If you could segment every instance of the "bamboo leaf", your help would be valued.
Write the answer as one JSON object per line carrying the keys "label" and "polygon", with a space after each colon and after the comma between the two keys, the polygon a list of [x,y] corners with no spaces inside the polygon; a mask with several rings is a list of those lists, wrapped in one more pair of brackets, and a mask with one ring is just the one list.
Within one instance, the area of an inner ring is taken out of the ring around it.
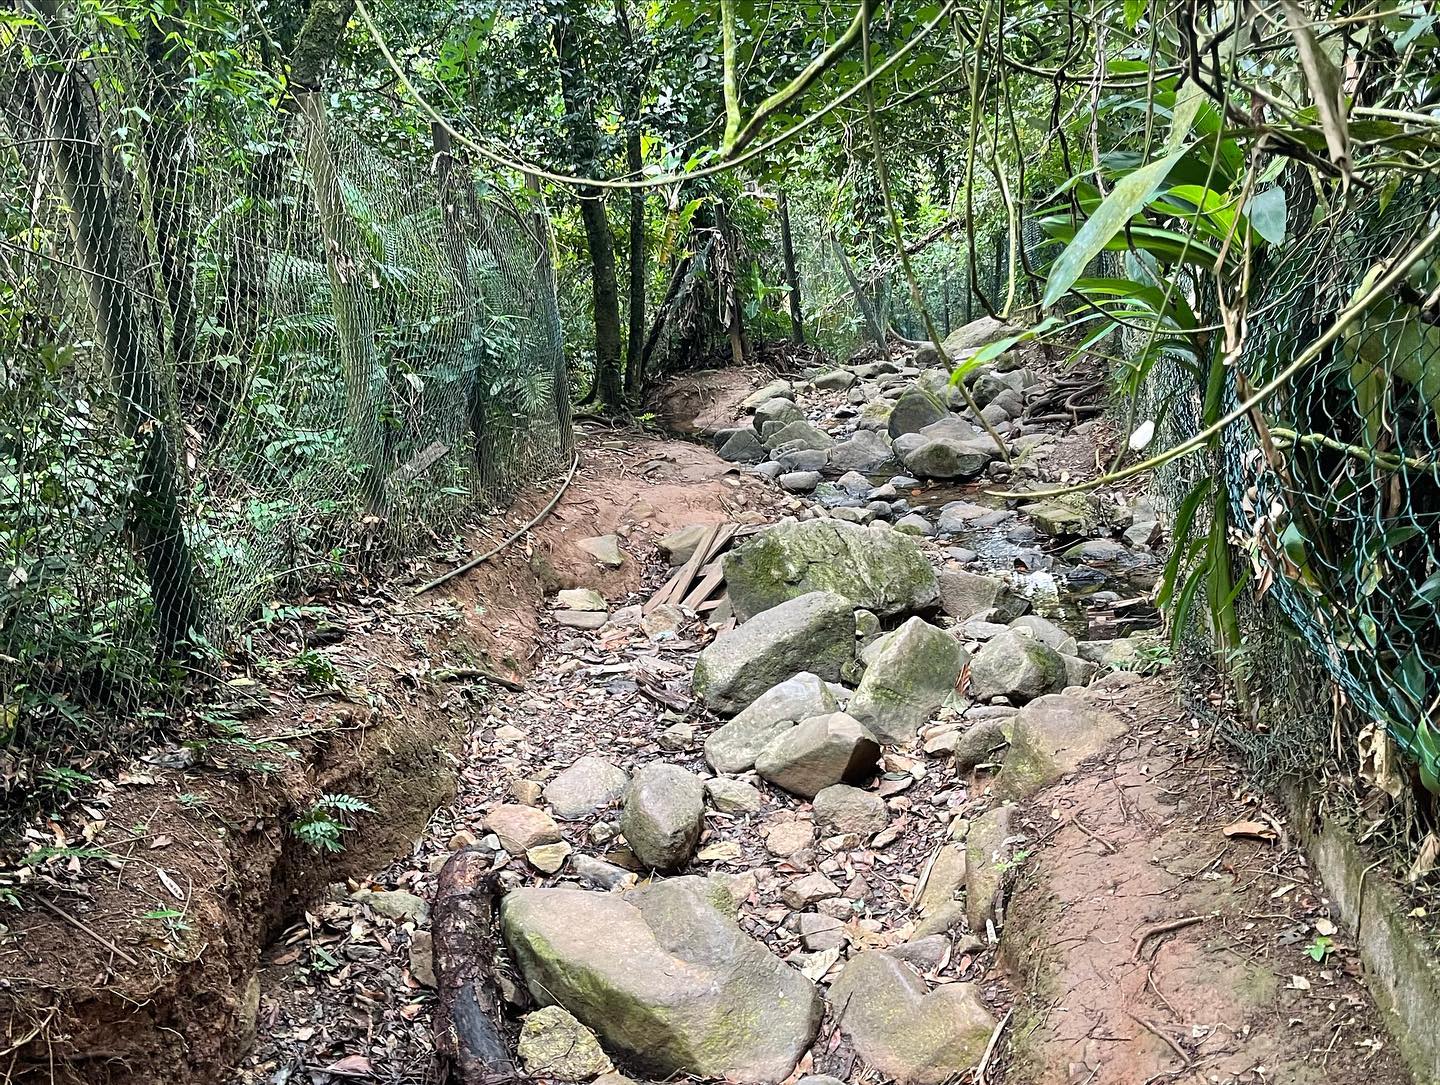
{"label": "bamboo leaf", "polygon": [[1116,185],[1109,195],[1086,221],[1052,266],[1042,304],[1053,305],[1083,273],[1086,267],[1148,202],[1184,152],[1176,151],[1125,176]]}

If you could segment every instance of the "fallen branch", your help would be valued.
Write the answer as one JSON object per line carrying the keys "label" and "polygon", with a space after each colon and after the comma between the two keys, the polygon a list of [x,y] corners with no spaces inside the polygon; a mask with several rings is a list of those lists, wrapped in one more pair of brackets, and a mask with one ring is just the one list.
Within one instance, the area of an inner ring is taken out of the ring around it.
{"label": "fallen branch", "polygon": [[1187,1070],[1194,1067],[1193,1057],[1172,1037],[1167,1034],[1153,1023],[1126,1011],[1129,1017],[1148,1031],[1167,1044],[1179,1057]]}
{"label": "fallen branch", "polygon": [[578,469],[579,456],[577,452],[565,479],[555,494],[543,509],[493,549],[453,569],[418,588],[412,597],[417,597],[476,567],[500,553],[539,523],[555,508],[571,483]]}
{"label": "fallen branch", "polygon": [[999,1040],[1012,1016],[1014,1011],[1012,1006],[998,1023],[989,1040],[976,1069],[974,1079],[975,1085],[985,1085],[985,1074]]}
{"label": "fallen branch", "polygon": [[1136,944],[1132,957],[1132,961],[1139,961],[1147,939],[1186,928],[1202,922],[1209,917],[1205,915],[1193,915],[1159,923],[1143,928],[1135,937]]}
{"label": "fallen branch", "polygon": [[499,891],[498,878],[489,868],[490,855],[476,847],[457,851],[440,870],[433,908],[432,932],[437,992],[434,1032],[437,1057],[437,1080],[444,1085],[479,1085],[515,1075],[515,1065],[498,1025],[498,1001],[492,963],[495,957],[495,901]]}
{"label": "fallen branch", "polygon": [[63,909],[39,896],[33,895],[29,898],[48,910],[133,966],[140,967],[140,961],[92,928]]}

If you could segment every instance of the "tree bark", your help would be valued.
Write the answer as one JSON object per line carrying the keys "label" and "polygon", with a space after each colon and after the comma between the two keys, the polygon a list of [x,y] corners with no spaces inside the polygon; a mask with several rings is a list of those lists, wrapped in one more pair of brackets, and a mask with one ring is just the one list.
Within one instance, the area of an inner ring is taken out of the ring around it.
{"label": "tree bark", "polygon": [[792,236],[787,194],[781,188],[778,200],[778,207],[781,229],[782,254],[788,291],[788,305],[791,324],[791,342],[797,346],[805,342],[801,294]]}
{"label": "tree bark", "polygon": [[[626,341],[625,389],[629,400],[637,403],[644,384],[644,376],[642,344],[646,326],[646,293],[647,263],[645,233],[646,190],[636,188],[629,191],[628,256],[628,327]],[[634,178],[643,170],[643,151],[639,121],[644,77],[632,71],[626,82],[624,107],[627,125],[625,148],[627,172]],[[635,41],[629,17],[628,0],[614,0],[628,61],[635,63]]]}
{"label": "tree bark", "polygon": [[492,963],[496,954],[494,902],[498,894],[498,877],[489,871],[489,854],[469,847],[455,853],[440,870],[434,902],[432,935],[437,991],[434,1031],[437,1060],[437,1080],[443,1085],[475,1085],[512,1078],[517,1072],[496,1020],[499,1011]]}
{"label": "tree bark", "polygon": [[717,224],[728,255],[728,264],[722,285],[726,297],[727,333],[731,350],[732,363],[737,366],[744,365],[750,356],[744,327],[743,304],[739,288],[738,265],[738,246],[733,226],[726,207],[720,203],[716,203]]}
{"label": "tree bark", "polygon": [[871,301],[862,288],[855,274],[843,247],[837,237],[832,233],[831,238],[832,245],[848,284],[864,317],[873,340],[880,348],[884,357],[889,360],[890,354],[884,328]]}
{"label": "tree bark", "polygon": [[[174,661],[201,623],[202,608],[179,508],[179,477],[157,363],[147,345],[146,320],[132,288],[123,216],[116,215],[101,158],[102,142],[91,123],[89,106],[94,94],[78,65],[59,69],[38,65],[30,70],[30,89],[66,201],[71,230],[95,321],[98,346],[117,396],[122,430],[139,451],[139,467],[126,519],[131,541],[146,569],[156,619],[157,649],[162,658]],[[57,0],[31,0],[43,26],[53,27],[60,11]]]}
{"label": "tree bark", "polygon": [[[614,244],[601,191],[585,185],[577,190],[592,272],[592,299],[594,330],[595,377],[589,399],[609,408],[623,405],[624,399],[619,301]],[[575,167],[593,176],[598,167],[599,137],[595,122],[594,103],[569,5],[564,15],[551,24],[552,44],[557,56],[561,94],[565,110],[565,124],[574,153]]]}

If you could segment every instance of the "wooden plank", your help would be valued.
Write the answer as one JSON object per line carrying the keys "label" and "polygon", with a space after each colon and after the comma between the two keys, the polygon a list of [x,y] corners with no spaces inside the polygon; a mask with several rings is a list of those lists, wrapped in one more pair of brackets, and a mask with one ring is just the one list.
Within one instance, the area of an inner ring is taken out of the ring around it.
{"label": "wooden plank", "polygon": [[738,525],[731,523],[720,525],[720,530],[713,542],[706,550],[706,555],[702,565],[707,565],[715,559],[728,545],[737,532]]}
{"label": "wooden plank", "polygon": [[714,592],[724,581],[724,575],[723,568],[719,562],[714,562],[703,570],[703,576],[700,581],[684,599],[681,604],[682,608],[694,610]]}
{"label": "wooden plank", "polygon": [[700,541],[691,557],[667,586],[655,595],[642,607],[642,613],[648,614],[661,604],[673,602],[684,597],[703,564],[716,536],[720,533],[723,525],[715,524],[710,527]]}

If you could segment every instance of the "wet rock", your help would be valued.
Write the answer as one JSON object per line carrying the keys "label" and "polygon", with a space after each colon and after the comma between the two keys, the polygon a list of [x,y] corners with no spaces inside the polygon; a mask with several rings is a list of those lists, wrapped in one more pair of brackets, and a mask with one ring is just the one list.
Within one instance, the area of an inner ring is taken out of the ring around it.
{"label": "wet rock", "polygon": [[823,900],[841,896],[841,889],[822,873],[816,872],[804,876],[790,883],[782,890],[781,897],[788,907],[798,910],[804,910]]}
{"label": "wet rock", "polygon": [[869,478],[865,475],[855,470],[850,470],[837,480],[837,485],[849,495],[858,498],[867,496],[872,488]]}
{"label": "wet rock", "polygon": [[721,777],[705,780],[705,792],[713,807],[719,812],[733,814],[748,814],[757,812],[765,805],[762,793],[754,786],[745,782]]}
{"label": "wet rock", "polygon": [[834,446],[830,451],[830,464],[838,471],[872,472],[882,468],[894,458],[890,443],[881,433],[862,428],[852,437]]}
{"label": "wet rock", "polygon": [[716,902],[717,888],[696,877],[667,879],[621,895],[562,889],[521,888],[506,895],[501,908],[502,929],[520,972],[537,1001],[561,1004],[647,1074],[659,1077],[682,1074],[770,1084],[787,1078],[816,1034],[823,1008],[812,984],[742,932]]}
{"label": "wet rock", "polygon": [[558,608],[574,611],[590,611],[607,612],[609,608],[607,602],[601,594],[593,589],[581,588],[577,589],[565,589],[558,592],[555,598]]}
{"label": "wet rock", "polygon": [[558,842],[562,839],[559,827],[550,816],[543,811],[527,805],[508,803],[495,806],[488,813],[485,820],[485,827],[498,838],[505,851],[514,856],[522,855],[531,848],[539,845]]}
{"label": "wet rock", "polygon": [[968,656],[952,635],[915,617],[866,648],[866,670],[848,707],[848,712],[884,741],[907,746],[913,742],[919,727],[929,720],[953,690]]}
{"label": "wet rock", "polygon": [[602,758],[592,755],[585,755],[580,757],[544,786],[543,795],[558,817],[567,821],[587,818],[599,811],[616,803],[622,798],[629,780],[625,772]]}
{"label": "wet rock", "polygon": [[806,719],[772,741],[756,760],[756,770],[767,780],[797,795],[812,798],[825,788],[836,783],[862,783],[873,775],[879,755],[879,745],[872,733],[851,716],[841,712]]}
{"label": "wet rock", "polygon": [[940,596],[934,570],[914,541],[883,527],[861,527],[828,519],[780,523],[760,532],[725,556],[723,565],[731,603],[742,622],[788,599],[817,590],[834,592],[885,618],[932,608]]}
{"label": "wet rock", "polygon": [[923,979],[906,963],[885,952],[864,951],[851,960],[830,990],[830,1001],[842,1029],[862,1059],[882,1075],[904,1085],[940,1085],[972,1069],[981,1058],[997,1023],[981,1002],[975,985],[964,983],[944,984],[928,994]]}
{"label": "wet rock", "polygon": [[672,566],[683,565],[688,561],[708,533],[712,525],[706,524],[692,524],[667,534],[657,541],[657,548],[665,555]]}
{"label": "wet rock", "polygon": [[1014,799],[1025,798],[1074,770],[1085,760],[1100,753],[1126,730],[1124,723],[1082,696],[1074,694],[1058,694],[1040,698],[1021,709],[1012,722],[1011,746],[997,784],[1000,793]]}
{"label": "wet rock", "polygon": [[971,662],[971,695],[980,701],[1003,696],[1013,703],[1022,703],[1063,688],[1066,682],[1065,665],[1060,655],[1028,635],[1010,629],[985,643]]}
{"label": "wet rock", "polygon": [[947,438],[923,439],[901,457],[906,468],[922,478],[946,480],[978,477],[994,457],[994,453],[975,442],[962,442]]}
{"label": "wet rock", "polygon": [[751,620],[720,636],[699,653],[693,678],[694,693],[709,709],[726,714],[737,712],[785,678],[807,669],[823,680],[838,680],[845,665],[854,659],[854,624],[852,604],[847,598],[829,591],[810,591],[766,608],[762,619]]}
{"label": "wet rock", "polygon": [[775,430],[765,437],[764,443],[767,448],[785,451],[800,449],[830,449],[836,442],[826,433],[807,421],[802,419],[789,422]]}
{"label": "wet rock", "polygon": [[599,1075],[611,1072],[613,1067],[594,1034],[561,1006],[546,1006],[525,1016],[518,1040],[517,1051],[527,1075],[566,1082],[587,1082]]}
{"label": "wet rock", "polygon": [[990,619],[1008,623],[1028,611],[1031,606],[1028,601],[1011,590],[1008,584],[1000,578],[980,575],[963,570],[946,570],[940,573],[938,579],[941,607],[945,613],[962,621],[989,612]]}
{"label": "wet rock", "polygon": [[942,508],[937,521],[938,531],[943,534],[954,534],[966,532],[972,528],[974,520],[992,510],[967,502],[952,502]]}
{"label": "wet rock", "polygon": [[924,427],[948,417],[949,411],[945,402],[928,390],[917,385],[909,388],[899,397],[890,413],[887,423],[887,431],[892,438],[921,431]]}
{"label": "wet rock", "polygon": [[651,762],[638,771],[626,792],[621,828],[632,851],[646,867],[663,871],[672,871],[684,866],[693,854],[703,825],[703,783],[698,776],[678,766],[662,762]]}
{"label": "wet rock", "polygon": [[1021,505],[1020,511],[1029,516],[1036,529],[1048,536],[1057,537],[1088,534],[1093,522],[1093,512],[1089,504],[1084,499],[1062,498]]}
{"label": "wet rock", "polygon": [[1161,567],[1157,558],[1152,554],[1137,552],[1111,539],[1091,539],[1069,548],[1062,555],[1065,561],[1083,564],[1115,577],[1123,578],[1133,585],[1149,590],[1159,578]]}
{"label": "wet rock", "polygon": [[884,829],[890,819],[883,799],[879,795],[845,784],[834,784],[819,791],[813,799],[813,809],[816,825],[823,833],[832,834],[856,833],[869,836]]}
{"label": "wet rock", "polygon": [[711,734],[704,743],[705,760],[714,771],[722,773],[742,772],[753,767],[756,757],[780,734],[796,725],[800,720],[833,712],[839,709],[835,697],[821,678],[811,672],[802,672],[768,689],[730,721]]}
{"label": "wet rock", "polygon": [[985,932],[987,920],[995,920],[997,900],[1007,874],[1012,867],[1014,806],[1002,806],[991,809],[971,823],[966,840],[966,916],[972,932]]}
{"label": "wet rock", "polygon": [[1023,630],[1029,633],[1034,639],[1061,654],[1073,654],[1076,649],[1076,639],[1058,625],[1041,616],[1030,614],[1013,619],[1009,624],[1011,628]]}
{"label": "wet rock", "polygon": [[728,462],[754,464],[762,463],[767,457],[766,449],[752,429],[744,429],[733,432],[718,449],[719,457]]}
{"label": "wet rock", "polygon": [[762,432],[766,423],[778,423],[781,427],[791,422],[805,421],[805,414],[791,399],[776,397],[765,402],[756,407],[753,422],[756,432]]}
{"label": "wet rock", "polygon": [[782,488],[790,492],[801,493],[807,493],[813,490],[822,481],[822,477],[817,471],[795,471],[779,475],[777,481]]}

